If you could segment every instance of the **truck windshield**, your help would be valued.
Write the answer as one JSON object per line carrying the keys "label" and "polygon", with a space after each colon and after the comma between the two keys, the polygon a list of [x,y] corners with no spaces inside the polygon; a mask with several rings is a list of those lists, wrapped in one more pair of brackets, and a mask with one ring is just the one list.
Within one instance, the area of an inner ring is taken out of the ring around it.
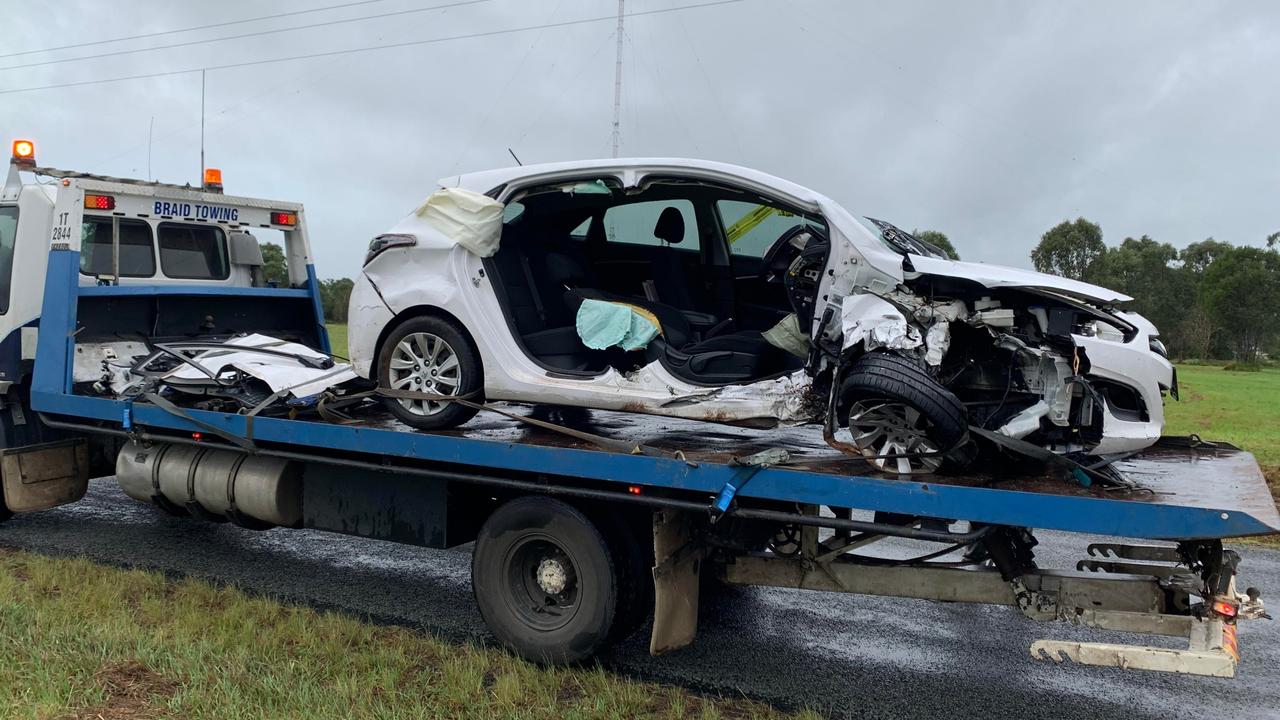
{"label": "truck windshield", "polygon": [[18,208],[13,206],[0,207],[0,314],[6,314],[9,307],[12,270],[18,218]]}

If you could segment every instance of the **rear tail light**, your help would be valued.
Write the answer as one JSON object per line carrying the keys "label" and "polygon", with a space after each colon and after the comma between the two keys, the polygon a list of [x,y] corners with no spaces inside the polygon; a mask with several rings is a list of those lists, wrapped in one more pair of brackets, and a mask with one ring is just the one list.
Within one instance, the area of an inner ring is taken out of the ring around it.
{"label": "rear tail light", "polygon": [[412,235],[402,234],[388,234],[375,237],[369,244],[369,248],[364,261],[365,266],[379,254],[389,249],[397,247],[410,247],[416,245],[416,237]]}
{"label": "rear tail light", "polygon": [[114,196],[91,194],[85,194],[84,199],[84,208],[94,210],[114,210],[116,205]]}
{"label": "rear tail light", "polygon": [[1238,611],[1237,605],[1225,600],[1214,600],[1211,605],[1213,612],[1225,618],[1235,618]]}
{"label": "rear tail light", "polygon": [[292,227],[297,225],[297,212],[274,211],[270,213],[271,220],[271,224],[278,225],[288,226]]}

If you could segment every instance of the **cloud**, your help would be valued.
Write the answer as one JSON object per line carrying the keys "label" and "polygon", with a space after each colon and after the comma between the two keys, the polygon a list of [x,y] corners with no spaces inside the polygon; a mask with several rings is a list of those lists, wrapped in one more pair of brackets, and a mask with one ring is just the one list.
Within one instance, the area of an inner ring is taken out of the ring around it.
{"label": "cloud", "polygon": [[[624,40],[622,151],[628,155],[693,155],[751,166],[809,185],[858,212],[948,233],[967,259],[1023,265],[1040,234],[1060,220],[1082,215],[1100,222],[1110,243],[1145,233],[1180,246],[1209,236],[1254,245],[1280,226],[1277,216],[1280,95],[1273,73],[1280,64],[1280,6],[1270,3],[1073,3],[857,3],[814,0],[753,1],[629,20]],[[223,168],[229,192],[306,202],[321,276],[354,275],[368,239],[396,222],[432,190],[437,177],[509,164],[508,146],[527,163],[608,155],[614,74],[614,23],[602,23],[211,72],[207,77],[205,145],[210,164]],[[200,85],[198,73],[0,96],[0,134],[36,136],[46,164],[111,174],[146,175],[148,125],[155,120],[150,166],[157,179],[196,182],[199,165]],[[470,6],[190,47],[0,72],[0,89],[206,66],[609,15],[616,6],[602,0],[494,1]],[[262,4],[241,0],[205,4],[73,1],[8,9],[0,53],[264,15]],[[0,59],[6,65],[421,7],[439,2],[391,0],[370,5],[135,42]],[[631,0],[631,11],[671,7],[685,0]],[[309,7],[292,1],[282,11]]]}

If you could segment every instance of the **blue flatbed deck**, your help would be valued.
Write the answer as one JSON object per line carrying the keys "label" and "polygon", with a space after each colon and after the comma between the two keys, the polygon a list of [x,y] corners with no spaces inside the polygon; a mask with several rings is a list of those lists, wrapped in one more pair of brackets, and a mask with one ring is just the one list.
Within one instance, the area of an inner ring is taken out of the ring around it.
{"label": "blue flatbed deck", "polygon": [[[1280,516],[1253,455],[1224,444],[1195,446],[1173,437],[1117,465],[1137,490],[1093,488],[1041,475],[901,476],[877,474],[857,458],[845,458],[823,445],[819,427],[754,430],[615,412],[588,411],[573,424],[575,428],[640,443],[684,457],[635,455],[604,451],[582,441],[496,415],[483,414],[456,432],[417,433],[378,416],[356,425],[262,417],[252,421],[253,442],[296,452],[397,460],[431,461],[484,473],[510,471],[715,496],[729,483],[738,484],[755,469],[732,464],[731,459],[769,448],[785,448],[793,456],[790,466],[759,469],[741,488],[737,498],[835,506],[1006,525],[1151,539],[1223,538],[1280,532]],[[121,422],[126,407],[122,401],[62,394],[37,393],[32,404],[40,411],[64,417]],[[152,431],[200,432],[200,426],[140,400],[132,405],[133,422]],[[190,409],[189,416],[233,436],[249,436],[246,416]]]}
{"label": "blue flatbed deck", "polygon": [[[503,471],[709,496],[717,495],[728,485],[741,486],[737,498],[842,507],[1006,525],[1153,539],[1223,538],[1280,532],[1280,518],[1260,469],[1251,454],[1226,445],[1193,447],[1172,438],[1118,465],[1140,487],[1133,491],[1106,490],[1042,476],[888,476],[871,473],[867,463],[841,456],[823,444],[819,427],[755,430],[632,414],[592,411],[572,421],[574,427],[670,451],[667,457],[606,452],[588,444],[491,414],[482,415],[456,432],[418,433],[375,418],[355,425],[265,417],[250,419],[238,414],[190,410],[187,416],[227,434],[253,438],[255,443],[296,452],[439,463],[486,474]],[[118,430],[129,412],[134,423],[155,432],[197,433],[202,427],[152,404],[73,394],[71,371],[80,298],[106,298],[140,292],[129,288],[78,287],[78,253],[55,249],[50,253],[31,402],[34,410],[74,421],[101,421]],[[759,469],[732,464],[730,459],[770,448],[784,448],[794,457],[791,466]],[[266,289],[253,291],[262,296],[290,297],[298,291]],[[184,294],[183,289],[164,289],[163,295]]]}

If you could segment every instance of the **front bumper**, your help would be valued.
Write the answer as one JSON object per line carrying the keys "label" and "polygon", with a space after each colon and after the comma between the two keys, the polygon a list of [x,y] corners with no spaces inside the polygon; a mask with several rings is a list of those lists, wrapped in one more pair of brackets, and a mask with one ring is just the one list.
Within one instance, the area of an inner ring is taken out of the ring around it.
{"label": "front bumper", "polygon": [[1073,339],[1088,360],[1090,368],[1088,374],[1092,377],[1130,389],[1137,395],[1141,406],[1138,412],[1118,407],[1103,399],[1101,411],[1102,423],[1100,440],[1089,452],[1100,455],[1129,452],[1145,448],[1156,442],[1162,435],[1164,426],[1163,391],[1176,393],[1176,373],[1170,361],[1150,349],[1150,333],[1142,329],[1128,342],[1074,335]]}

